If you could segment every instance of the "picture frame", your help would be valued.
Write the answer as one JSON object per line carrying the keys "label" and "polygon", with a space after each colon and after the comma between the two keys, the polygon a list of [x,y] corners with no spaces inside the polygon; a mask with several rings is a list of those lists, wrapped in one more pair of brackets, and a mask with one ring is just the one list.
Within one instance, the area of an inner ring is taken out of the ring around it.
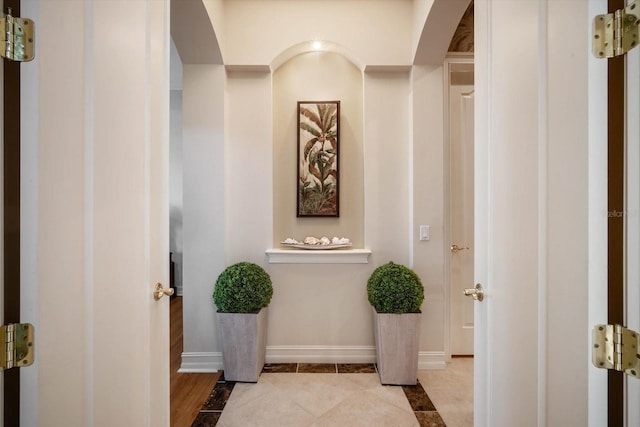
{"label": "picture frame", "polygon": [[297,106],[298,119],[297,152],[298,167],[297,172],[297,217],[339,217],[339,139],[340,101],[298,101]]}

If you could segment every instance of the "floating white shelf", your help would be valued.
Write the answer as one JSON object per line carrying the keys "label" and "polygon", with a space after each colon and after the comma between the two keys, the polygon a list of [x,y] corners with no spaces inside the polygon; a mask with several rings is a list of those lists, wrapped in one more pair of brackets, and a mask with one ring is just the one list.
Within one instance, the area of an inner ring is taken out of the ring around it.
{"label": "floating white shelf", "polygon": [[371,253],[370,249],[348,249],[320,250],[286,249],[278,249],[272,248],[266,250],[267,259],[270,264],[282,263],[295,264],[364,264],[368,263],[368,258]]}

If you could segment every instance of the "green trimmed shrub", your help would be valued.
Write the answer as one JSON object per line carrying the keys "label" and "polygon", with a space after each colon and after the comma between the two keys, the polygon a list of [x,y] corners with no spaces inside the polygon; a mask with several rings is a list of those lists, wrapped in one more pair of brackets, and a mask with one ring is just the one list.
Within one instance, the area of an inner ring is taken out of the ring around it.
{"label": "green trimmed shrub", "polygon": [[411,313],[420,312],[420,308],[424,298],[424,289],[420,279],[415,272],[405,266],[390,262],[375,269],[369,278],[367,284],[367,289],[368,299],[371,305],[380,313]]}
{"label": "green trimmed shrub", "polygon": [[273,295],[273,289],[271,280],[269,275],[263,268],[256,264],[247,262],[240,262],[228,267],[218,276],[213,294],[213,300],[218,309],[223,312],[236,313],[248,313],[257,312],[268,305]]}

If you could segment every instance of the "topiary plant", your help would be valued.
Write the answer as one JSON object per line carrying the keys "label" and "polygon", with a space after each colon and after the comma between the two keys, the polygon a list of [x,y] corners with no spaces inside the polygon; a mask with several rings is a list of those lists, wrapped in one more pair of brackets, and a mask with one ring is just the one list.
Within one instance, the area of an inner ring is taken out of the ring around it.
{"label": "topiary plant", "polygon": [[368,299],[371,305],[380,313],[411,313],[420,312],[420,308],[424,298],[424,289],[420,279],[415,272],[405,266],[390,262],[375,269],[369,278],[367,284],[367,289]]}
{"label": "topiary plant", "polygon": [[269,275],[263,268],[256,264],[247,262],[240,262],[226,268],[218,277],[215,286],[213,297],[214,302],[220,311],[232,313],[248,313],[257,312],[268,305],[273,295],[273,289],[271,280]]}

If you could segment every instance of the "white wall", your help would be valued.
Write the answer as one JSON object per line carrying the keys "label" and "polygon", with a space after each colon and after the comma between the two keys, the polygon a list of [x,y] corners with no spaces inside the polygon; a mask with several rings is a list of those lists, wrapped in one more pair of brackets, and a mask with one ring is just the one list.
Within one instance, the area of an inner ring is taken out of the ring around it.
{"label": "white wall", "polygon": [[355,55],[359,63],[379,65],[412,64],[413,0],[378,1],[371,7],[358,0],[298,1],[278,0],[265,2],[261,0],[245,0],[241,1],[225,1],[224,6],[224,43],[221,47],[226,65],[269,65],[278,54],[299,43],[314,40],[326,40],[344,47]]}
{"label": "white wall", "polygon": [[[273,121],[271,75],[268,71],[236,70],[228,71],[225,89],[225,146],[224,164],[225,190],[224,206],[226,218],[225,239],[225,261],[227,265],[242,261],[264,264],[264,250],[272,244],[273,234]],[[211,278],[214,282],[217,275]]]}
{"label": "white wall", "polygon": [[[184,321],[184,351],[210,354],[217,350],[217,333],[214,320],[215,309],[211,298],[215,279],[225,265],[225,232],[226,226],[224,192],[225,179],[224,120],[224,97],[225,69],[218,65],[184,65],[183,107],[183,222],[183,265],[184,297],[183,301]],[[191,363],[191,359],[183,357],[183,367]]]}
{"label": "white wall", "polygon": [[[448,350],[444,345],[448,342],[447,315],[447,291],[448,283],[445,283],[445,252],[448,248],[449,242],[445,241],[444,194],[445,177],[444,128],[444,66],[414,66],[412,74],[412,123],[413,141],[412,166],[413,170],[412,245],[412,253],[414,269],[422,278],[425,286],[424,319],[421,336],[425,351],[443,353]],[[419,225],[430,225],[430,241],[420,241],[418,235]]]}
{"label": "white wall", "polygon": [[365,74],[364,95],[364,126],[365,150],[364,154],[365,174],[365,239],[367,247],[373,251],[370,261],[375,267],[392,260],[397,263],[409,265],[411,261],[410,226],[412,196],[411,191],[412,184],[411,145],[409,124],[410,116],[410,75],[406,70],[398,72],[374,72]]}

